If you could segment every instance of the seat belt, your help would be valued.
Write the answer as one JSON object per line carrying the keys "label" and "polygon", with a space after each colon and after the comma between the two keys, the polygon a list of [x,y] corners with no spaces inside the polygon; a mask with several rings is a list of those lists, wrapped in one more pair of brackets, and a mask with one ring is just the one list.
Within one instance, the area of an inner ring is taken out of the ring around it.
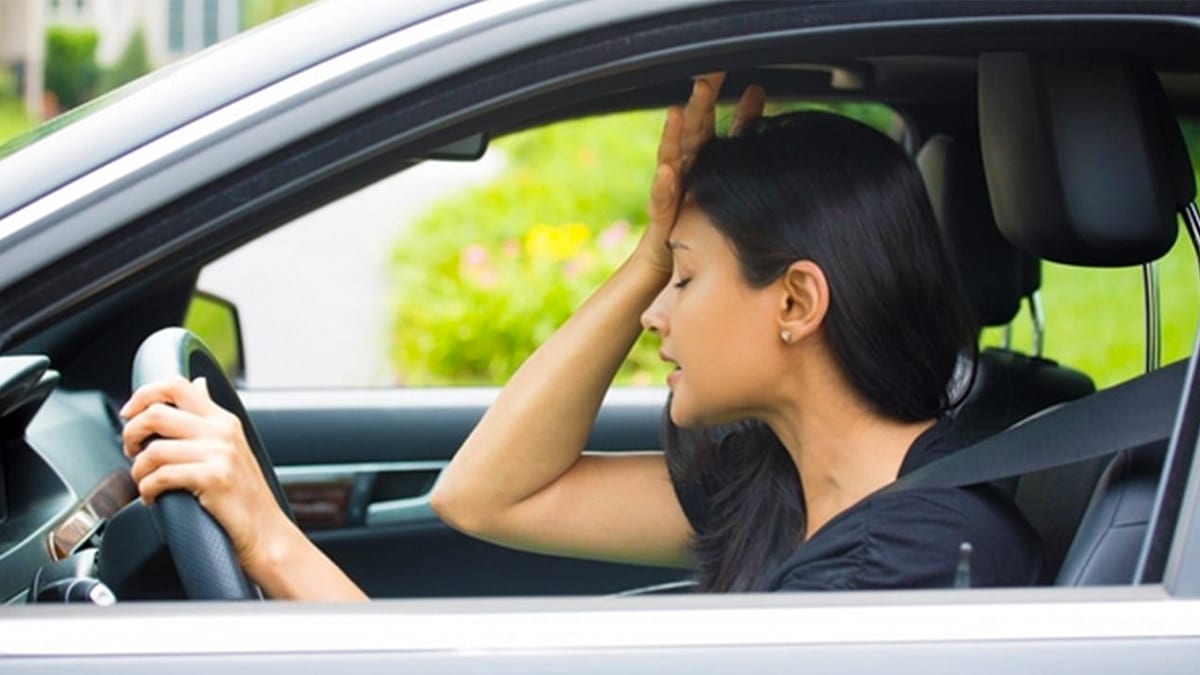
{"label": "seat belt", "polygon": [[958,487],[991,482],[1075,463],[1167,441],[1172,435],[1185,381],[1190,371],[1188,359],[1028,418],[1009,429],[947,455],[903,476],[875,494],[923,488]]}

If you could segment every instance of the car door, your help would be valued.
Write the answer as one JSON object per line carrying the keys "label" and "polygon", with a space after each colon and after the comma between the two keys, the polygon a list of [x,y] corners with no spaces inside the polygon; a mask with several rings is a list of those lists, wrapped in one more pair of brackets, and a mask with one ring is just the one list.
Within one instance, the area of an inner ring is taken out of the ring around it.
{"label": "car door", "polygon": [[[415,597],[610,593],[686,578],[686,570],[585,561],[516,551],[457,533],[439,521],[428,506],[428,494],[439,473],[495,396],[492,389],[462,389],[241,392],[273,459],[294,511],[310,537],[373,597]],[[615,391],[608,399],[589,440],[588,448],[615,451],[656,449],[663,392]]]}

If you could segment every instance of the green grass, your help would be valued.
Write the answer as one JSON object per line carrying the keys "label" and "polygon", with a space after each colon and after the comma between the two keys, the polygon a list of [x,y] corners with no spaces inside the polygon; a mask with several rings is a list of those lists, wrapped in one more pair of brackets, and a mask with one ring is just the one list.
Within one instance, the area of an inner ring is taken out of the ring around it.
{"label": "green grass", "polygon": [[26,114],[23,103],[20,99],[10,98],[0,99],[0,145],[35,126],[35,122]]}
{"label": "green grass", "polygon": [[[1046,356],[1091,375],[1099,388],[1131,378],[1144,371],[1145,345],[1142,268],[1098,269],[1043,263],[1042,302],[1046,323],[1044,352]],[[1175,246],[1158,264],[1162,323],[1162,364],[1189,356],[1194,345],[1198,313],[1197,262],[1186,233],[1181,230]],[[1027,353],[1032,347],[1032,325],[1026,305],[1013,323],[1013,346]],[[1001,329],[989,329],[984,334],[983,345],[998,345],[1001,341]]]}

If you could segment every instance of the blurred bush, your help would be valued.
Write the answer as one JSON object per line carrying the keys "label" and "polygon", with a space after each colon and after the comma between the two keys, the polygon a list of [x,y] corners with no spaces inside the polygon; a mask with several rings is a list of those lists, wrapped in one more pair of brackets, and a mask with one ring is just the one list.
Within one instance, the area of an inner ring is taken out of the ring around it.
{"label": "blurred bush", "polygon": [[313,0],[251,0],[253,1],[240,3],[241,23],[242,28],[249,28],[270,20],[310,3]]}
{"label": "blurred bush", "polygon": [[34,126],[34,122],[25,111],[22,100],[18,98],[0,98],[0,158],[4,155],[8,148],[7,144],[8,140],[25,132]]}
{"label": "blurred bush", "polygon": [[[400,385],[501,384],[615,270],[633,248],[645,224],[649,182],[664,117],[662,111],[643,111],[569,121],[516,134],[493,143],[509,164],[506,170],[490,183],[443,200],[403,235],[397,246],[392,267],[395,309],[391,332],[391,361]],[[615,378],[618,384],[662,384],[668,369],[658,358],[658,338],[643,334]],[[839,111],[888,132],[894,132],[895,115],[885,106],[868,104],[812,105],[770,106],[770,114],[806,107]],[[726,126],[732,110],[724,107],[718,114],[720,130]]]}
{"label": "blurred bush", "polygon": [[46,30],[45,88],[56,96],[60,110],[64,111],[77,106],[92,98],[97,92],[101,71],[95,57],[98,35],[94,29],[60,26],[52,26]]}
{"label": "blurred bush", "polygon": [[139,28],[133,32],[120,57],[113,66],[103,71],[100,77],[99,88],[100,93],[111,91],[148,73],[153,69],[149,56],[145,38],[143,31]]}
{"label": "blurred bush", "polygon": [[12,99],[19,96],[17,77],[15,73],[9,68],[0,67],[0,100]]}
{"label": "blurred bush", "polygon": [[[402,237],[395,252],[393,268],[396,306],[392,327],[391,358],[400,383],[410,385],[461,384],[494,384],[503,382],[627,256],[644,226],[647,188],[662,118],[661,112],[638,112],[568,122],[511,136],[494,143],[508,163],[508,168],[488,185],[471,189],[437,205]],[[667,371],[658,360],[656,341],[642,339],[620,372],[618,382],[649,383]]]}

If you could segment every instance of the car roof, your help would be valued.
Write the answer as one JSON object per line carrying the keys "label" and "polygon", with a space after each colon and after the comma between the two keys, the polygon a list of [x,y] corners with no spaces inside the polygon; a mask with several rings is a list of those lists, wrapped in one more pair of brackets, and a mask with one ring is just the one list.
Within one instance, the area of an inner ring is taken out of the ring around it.
{"label": "car roof", "polygon": [[[174,64],[35,130],[24,142],[34,141],[0,163],[0,215],[6,214],[145,143],[244,96],[330,58],[392,32],[470,3],[466,0],[407,0],[403,2],[348,2],[324,0],[305,7]],[[64,157],[72,158],[67,171]]]}
{"label": "car roof", "polygon": [[[464,7],[489,4],[480,0],[412,0],[402,3],[380,3],[369,0],[322,0],[167,67],[38,128],[19,142],[29,143],[6,158],[0,146],[0,218],[7,215],[100,166],[228,104],[341,54],[404,28]],[[775,96],[839,99],[865,99],[892,104],[974,104],[975,54],[922,55],[918,53],[861,55],[841,60],[812,62],[783,52],[774,66],[744,71],[747,81],[761,82]],[[664,105],[679,100],[676,82],[612,91],[491,132],[499,133],[555,119],[615,110]],[[1165,79],[1165,87],[1178,112],[1200,111],[1200,75],[1190,72]],[[578,0],[529,0],[521,5],[539,6],[587,4]],[[721,0],[681,0],[665,5],[721,5]],[[1021,10],[1019,6],[986,2],[992,11]],[[736,65],[731,65],[731,86],[739,81]],[[876,2],[882,10],[890,3]]]}

